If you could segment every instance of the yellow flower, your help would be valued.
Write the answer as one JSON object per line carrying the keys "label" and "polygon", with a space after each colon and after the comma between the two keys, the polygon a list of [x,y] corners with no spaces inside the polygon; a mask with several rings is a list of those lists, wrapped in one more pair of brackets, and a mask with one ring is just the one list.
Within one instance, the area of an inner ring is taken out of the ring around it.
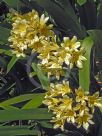
{"label": "yellow flower", "polygon": [[60,47],[54,54],[56,57],[58,62],[62,64],[62,66],[64,62],[67,66],[68,65],[70,64],[70,62],[71,54],[67,51],[66,51],[64,47]]}
{"label": "yellow flower", "polygon": [[60,45],[65,48],[65,50],[69,51],[78,50],[78,49],[80,46],[81,45],[80,42],[77,41],[77,37],[75,36],[73,36],[71,40],[69,37],[64,37],[63,40],[64,42]]}
{"label": "yellow flower", "polygon": [[56,83],[58,84],[51,83],[47,92],[46,91],[45,99],[47,99],[52,98],[50,99],[55,98],[62,98],[63,95],[63,99],[60,99],[60,101],[62,101],[64,105],[68,104],[69,102],[72,103],[72,99],[68,98],[70,97],[64,96],[67,94],[71,92],[71,88],[69,86],[69,82],[65,81],[62,82],[64,83]]}
{"label": "yellow flower", "polygon": [[76,50],[72,51],[71,55],[70,64],[70,69],[71,67],[72,69],[75,64],[78,68],[82,68],[83,66],[82,62],[86,60],[86,59],[83,55],[83,49],[81,48],[80,50],[74,51]]}
{"label": "yellow flower", "polygon": [[[69,82],[63,81],[63,83],[55,84],[51,83],[50,86],[51,91],[50,89],[51,93],[52,91],[52,95],[51,96],[55,97],[60,95],[61,96],[65,96],[63,95],[67,94],[71,92],[71,88],[69,86]],[[66,98],[65,99],[66,101]]]}
{"label": "yellow flower", "polygon": [[[74,120],[74,118],[76,115],[75,111],[72,109],[72,99],[66,96],[67,97],[66,101],[65,98],[61,98],[59,99],[60,101],[58,105],[53,109],[53,113],[56,114],[56,117],[59,118],[63,117],[64,118],[67,120],[68,119],[73,122]],[[63,99],[64,99],[64,100],[63,101]]]}
{"label": "yellow flower", "polygon": [[9,38],[9,42],[13,42],[14,43],[9,46],[13,48],[12,52],[17,55],[17,57],[23,56],[24,58],[25,54],[24,51],[27,50],[27,46],[26,41],[25,43],[23,38],[19,38],[19,36],[14,35],[10,37]]}
{"label": "yellow flower", "polygon": [[[13,48],[14,52],[12,53],[14,53],[18,56],[22,55],[23,56],[22,54],[25,54],[23,50],[28,50],[26,49],[30,48],[33,50],[31,51],[36,51],[40,52],[42,49],[42,48],[46,43],[46,41],[48,46],[49,44],[48,45],[49,41],[50,38],[54,39],[52,41],[54,40],[55,35],[53,31],[52,30],[52,25],[48,25],[46,24],[48,20],[48,18],[44,17],[44,15],[43,14],[40,18],[37,11],[33,10],[30,12],[22,15],[18,13],[17,13],[14,15],[13,20],[12,28],[11,33],[11,37],[10,35],[9,40],[11,43],[11,48]],[[45,46],[44,49],[45,51]]]}
{"label": "yellow flower", "polygon": [[28,31],[33,30],[34,31],[38,28],[39,24],[40,17],[39,16],[38,12],[34,10],[32,10],[32,11],[22,15],[22,17],[28,21],[29,22],[29,26]]}
{"label": "yellow flower", "polygon": [[84,103],[78,103],[74,108],[75,111],[79,111],[79,114],[82,115],[86,112],[90,111],[89,110],[88,105],[87,107],[86,102],[82,102]]}
{"label": "yellow flower", "polygon": [[62,111],[62,115],[61,116],[66,119],[68,123],[71,122],[71,123],[75,123],[75,119],[76,115],[75,111],[72,109],[68,109],[64,111]]}
{"label": "yellow flower", "polygon": [[102,105],[100,101],[102,98],[100,96],[99,98],[99,93],[97,92],[95,93],[91,96],[88,96],[88,103],[89,107],[95,107],[93,106],[102,107]]}
{"label": "yellow flower", "polygon": [[[53,72],[53,75],[55,75],[56,79],[59,80],[61,76],[64,76],[65,75],[65,73],[63,69],[56,69],[54,73],[54,70],[52,69]],[[55,73],[55,74],[54,74]]]}
{"label": "yellow flower", "polygon": [[48,73],[48,77],[51,78],[49,77],[55,75],[55,76],[58,80],[61,78],[59,77],[64,75],[64,71],[62,65],[63,67],[63,62],[59,60],[59,58],[54,54],[56,54],[56,50],[60,49],[59,48],[59,47],[56,42],[51,42],[45,41],[47,42],[43,43],[44,45],[40,52],[39,51],[39,56],[37,57],[41,60],[40,61],[39,65]]}
{"label": "yellow flower", "polygon": [[83,67],[82,62],[86,60],[87,59],[83,56],[84,52],[83,48],[80,48],[80,42],[77,42],[77,39],[75,35],[72,39],[67,38],[69,37],[64,37],[64,43],[61,43],[61,46],[55,53],[56,58],[57,56],[58,62],[62,62],[62,66],[64,62],[65,64],[70,66],[70,68],[74,68],[73,67],[75,64],[78,68],[82,68]]}
{"label": "yellow flower", "polygon": [[17,20],[11,25],[13,25],[13,29],[12,33],[14,34],[18,34],[22,37],[24,37],[27,31],[28,23],[24,18],[23,20],[21,19]]}
{"label": "yellow flower", "polygon": [[50,78],[51,76],[55,76],[58,81],[62,75],[63,77],[65,74],[62,68],[47,68],[45,69],[48,73],[48,77]]}
{"label": "yellow flower", "polygon": [[71,92],[71,88],[69,86],[69,82],[64,80],[63,80],[62,84],[58,84],[56,85],[56,89],[60,91],[58,92],[62,94],[63,97],[66,93],[67,94]]}
{"label": "yellow flower", "polygon": [[42,41],[46,40],[45,39],[45,37],[43,36],[39,37],[36,35],[35,35],[32,40],[33,41],[29,42],[28,47],[30,47],[32,50],[32,52],[40,52],[42,50],[43,46]]}
{"label": "yellow flower", "polygon": [[42,14],[40,20],[40,24],[42,27],[46,24],[49,19],[49,17],[45,17],[45,16],[46,15]]}
{"label": "yellow flower", "polygon": [[[45,58],[50,59],[52,58],[50,57],[53,57],[53,53],[55,51],[59,48],[58,44],[54,42],[50,42],[46,40],[43,40],[42,43],[44,45],[38,57],[38,58],[43,59],[47,59]],[[51,55],[52,55],[52,56],[51,56]]]}
{"label": "yellow flower", "polygon": [[56,114],[56,117],[51,121],[55,123],[54,126],[54,128],[58,128],[59,126],[63,131],[64,129],[64,125],[66,121],[69,122],[75,123],[75,120],[76,114],[73,109],[67,109],[69,108],[62,109],[59,105],[57,108],[56,106],[53,110],[54,112],[52,113]]}
{"label": "yellow flower", "polygon": [[54,129],[61,128],[62,131],[64,131],[64,125],[66,120],[62,118],[56,118],[52,117],[54,118],[50,121],[56,124],[54,124]]}
{"label": "yellow flower", "polygon": [[76,96],[76,102],[85,102],[86,99],[87,101],[87,95],[85,95],[84,91],[80,86],[79,88],[75,90]]}
{"label": "yellow flower", "polygon": [[12,50],[12,52],[14,55],[15,53],[17,57],[25,57],[25,53],[23,51],[17,50]]}
{"label": "yellow flower", "polygon": [[82,126],[87,130],[89,126],[89,124],[94,124],[94,122],[92,120],[92,115],[86,112],[87,113],[85,113],[82,115],[79,114],[76,120],[76,121],[78,125],[78,127],[81,127]]}
{"label": "yellow flower", "polygon": [[66,95],[64,96],[63,97],[61,100],[62,103],[59,105],[62,110],[72,109],[73,99],[69,97]]}
{"label": "yellow flower", "polygon": [[55,35],[53,31],[51,30],[53,27],[53,25],[52,24],[48,25],[46,25],[47,21],[48,21],[49,17],[45,17],[44,13],[43,15],[41,15],[39,23],[39,27],[38,31],[41,35],[48,36],[54,36]]}
{"label": "yellow flower", "polygon": [[49,110],[54,110],[52,109],[57,107],[56,106],[60,103],[60,99],[54,98],[48,98],[46,99],[42,102],[46,105],[47,105]]}
{"label": "yellow flower", "polygon": [[[56,118],[60,118],[58,119],[62,118],[64,119],[69,123],[70,122],[75,123],[75,119],[76,115],[75,111],[72,109],[68,109],[62,110],[60,107],[53,110],[55,111],[52,113],[56,114]],[[59,110],[56,110],[57,109]]]}
{"label": "yellow flower", "polygon": [[[56,117],[60,117],[62,113],[63,110],[61,109],[59,105],[57,105],[54,109],[53,107],[53,114],[57,115],[56,116]],[[60,103],[59,104],[62,102],[60,100]]]}

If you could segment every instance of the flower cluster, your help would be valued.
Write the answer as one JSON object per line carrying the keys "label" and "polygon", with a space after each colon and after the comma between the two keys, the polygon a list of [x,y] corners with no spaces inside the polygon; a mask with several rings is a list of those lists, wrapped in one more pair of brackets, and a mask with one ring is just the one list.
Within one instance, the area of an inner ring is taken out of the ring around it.
{"label": "flower cluster", "polygon": [[100,98],[98,93],[96,93],[91,96],[87,94],[85,94],[84,90],[79,87],[78,89],[74,90],[71,89],[69,85],[69,82],[64,81],[61,83],[54,84],[52,83],[50,84],[49,91],[46,93],[45,100],[42,102],[49,107],[47,108],[52,111],[55,116],[52,120],[51,122],[54,122],[54,128],[59,128],[59,127],[63,130],[64,130],[64,126],[66,122],[71,123],[73,123],[77,125],[77,127],[81,127],[82,126],[87,130],[89,126],[89,124],[94,124],[94,122],[92,120],[93,115],[94,111],[94,107],[97,106],[101,106],[100,101],[101,98]]}
{"label": "flower cluster", "polygon": [[68,68],[69,65],[72,69],[75,64],[78,68],[82,68],[82,61],[84,61],[87,59],[83,56],[84,52],[83,48],[79,47],[81,46],[81,43],[77,41],[77,37],[75,36],[74,35],[72,39],[67,38],[69,37],[64,37],[62,42],[59,46],[57,43],[55,38],[55,41],[51,42],[46,42],[46,44],[44,44],[44,47],[40,53],[38,57],[39,58],[42,60],[40,64],[45,69],[47,70],[49,76],[54,74],[54,76],[56,72],[56,78],[59,79],[61,74],[62,77],[64,74],[64,69]]}
{"label": "flower cluster", "polygon": [[11,45],[11,46],[13,49],[13,53],[15,53],[18,57],[21,56],[25,56],[25,50],[26,50],[31,47],[32,51],[36,51],[40,50],[39,47],[40,49],[43,45],[42,41],[46,41],[46,38],[54,35],[54,32],[52,30],[53,25],[52,24],[50,25],[46,25],[47,22],[49,18],[44,16],[44,13],[40,18],[38,12],[34,10],[31,10],[33,11],[22,15],[17,13],[14,16],[12,20],[13,21],[11,35],[9,38],[9,42],[13,43]]}
{"label": "flower cluster", "polygon": [[11,36],[9,38],[10,45],[13,50],[13,53],[16,54],[17,57],[24,56],[26,55],[26,51],[29,49],[30,51],[35,52],[38,54],[38,59],[40,60],[39,65],[47,72],[49,77],[53,75],[55,75],[57,79],[64,75],[65,70],[69,65],[71,69],[75,65],[80,68],[82,68],[82,62],[86,60],[87,59],[83,56],[84,52],[83,48],[81,48],[81,43],[77,41],[77,37],[75,36],[74,35],[71,39],[68,37],[64,37],[62,43],[58,43],[56,39],[56,36],[53,30],[53,25],[51,24],[48,25],[48,21],[49,17],[45,17],[44,14],[40,17],[37,11],[33,10],[31,10],[33,11],[22,15],[17,13],[14,16],[12,20],[13,20],[12,28],[11,32]]}
{"label": "flower cluster", "polygon": [[[78,69],[83,67],[83,63],[86,59],[84,56],[84,50],[81,46],[81,42],[78,41],[76,36],[71,37],[73,38],[65,37],[64,37],[62,42],[57,42],[57,37],[54,31],[53,30],[53,26],[52,24],[48,24],[49,17],[45,17],[43,13],[40,17],[37,11],[33,10],[31,12],[24,14],[15,13],[12,20],[13,22],[12,26],[11,35],[8,40],[11,44],[12,52],[18,57],[22,56],[26,56],[27,52],[28,51],[32,52],[37,53],[37,57],[39,61],[38,65],[39,65],[48,73],[48,77],[53,76],[54,76],[59,80],[61,76],[65,76],[65,70],[69,67],[70,69],[77,65]],[[66,122],[68,122],[75,123],[78,127],[82,126],[86,129],[88,128],[89,124],[93,124],[92,117],[92,116],[94,112],[94,107],[97,106],[101,106],[99,102],[100,98],[98,93],[96,93],[91,96],[88,93],[87,96],[81,88],[74,90],[71,89],[71,88],[68,81],[64,81],[61,83],[55,83],[57,84],[52,83],[50,84],[48,92],[46,93],[45,100],[42,102],[49,107],[47,108],[52,111],[55,116],[54,118],[53,116],[52,122],[54,122],[54,128],[58,128],[59,127],[63,130],[64,130],[64,126]]]}

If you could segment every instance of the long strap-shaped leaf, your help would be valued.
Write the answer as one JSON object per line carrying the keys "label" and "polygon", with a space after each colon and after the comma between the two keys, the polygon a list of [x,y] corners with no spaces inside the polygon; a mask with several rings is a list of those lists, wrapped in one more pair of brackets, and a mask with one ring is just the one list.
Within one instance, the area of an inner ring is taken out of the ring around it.
{"label": "long strap-shaped leaf", "polygon": [[41,67],[36,64],[37,63],[32,63],[32,67],[33,69],[36,73],[41,83],[43,89],[47,90],[49,86],[49,80],[47,76],[46,74],[45,76],[45,74]]}
{"label": "long strap-shaped leaf", "polygon": [[99,61],[99,66],[101,70],[102,68],[102,52],[101,54],[102,50],[102,30],[95,29],[93,30],[88,30],[88,34],[90,35],[90,38],[91,36],[95,44],[95,59]]}
{"label": "long strap-shaped leaf", "polygon": [[97,18],[97,29],[101,29],[102,31],[102,0],[100,2],[100,6]]}
{"label": "long strap-shaped leaf", "polygon": [[41,105],[45,95],[44,93],[40,94],[42,93],[39,94],[35,96],[37,97],[35,97],[26,104],[24,105],[22,109],[33,109],[39,107]]}
{"label": "long strap-shaped leaf", "polygon": [[20,135],[25,136],[26,134],[26,136],[30,135],[31,136],[37,136],[38,135],[38,131],[34,129],[32,130],[31,130],[26,126],[0,126],[0,135],[3,136],[22,136]]}
{"label": "long strap-shaped leaf", "polygon": [[0,41],[4,43],[7,43],[8,42],[8,38],[10,34],[10,29],[5,28],[1,26],[0,27]]}
{"label": "long strap-shaped leaf", "polygon": [[15,54],[10,61],[7,66],[7,73],[12,69],[14,65],[17,61],[19,58],[15,57],[17,56]]}
{"label": "long strap-shaped leaf", "polygon": [[[85,35],[84,30],[82,30],[81,26],[78,21],[77,18],[77,17],[74,12],[69,1],[70,0],[63,0],[62,3],[65,6],[63,7],[59,6],[59,5],[51,0],[33,0],[31,1],[36,1],[41,7],[45,8],[50,15],[52,15],[52,16],[57,24],[63,28],[65,30],[67,30],[67,32],[70,31],[77,35],[78,37],[83,38]],[[33,6],[33,3],[32,4]]]}
{"label": "long strap-shaped leaf", "polygon": [[22,2],[19,0],[3,0],[8,6],[16,9],[19,8],[17,7],[22,5]]}
{"label": "long strap-shaped leaf", "polygon": [[93,41],[91,37],[88,37],[84,39],[82,45],[82,47],[84,47],[86,52],[85,55],[85,56],[87,60],[84,62],[83,67],[80,71],[79,69],[79,84],[87,93],[89,91],[90,79],[90,58],[91,50],[93,45]]}
{"label": "long strap-shaped leaf", "polygon": [[[28,100],[33,100],[33,103],[32,104],[34,106],[34,108],[36,108],[36,106],[39,106],[41,104],[37,99],[39,99],[39,98],[43,99],[44,96],[44,93],[36,93],[36,94],[25,94],[25,95],[17,96],[17,97],[12,98],[0,103],[0,107],[7,107],[7,106],[10,106],[21,102],[28,101]],[[38,103],[37,102],[38,102]],[[39,103],[39,104],[38,104]]]}
{"label": "long strap-shaped leaf", "polygon": [[17,109],[13,110],[0,110],[0,122],[10,121],[19,120],[47,120],[51,119],[52,115],[50,112],[48,114],[48,110],[44,108],[37,108],[35,109],[26,109],[28,110],[23,109],[19,109],[15,110]]}

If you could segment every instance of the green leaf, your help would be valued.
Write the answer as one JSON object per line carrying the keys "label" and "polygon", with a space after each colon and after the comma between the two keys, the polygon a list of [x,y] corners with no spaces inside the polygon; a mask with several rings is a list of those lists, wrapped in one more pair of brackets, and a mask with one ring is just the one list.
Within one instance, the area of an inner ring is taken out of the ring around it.
{"label": "green leaf", "polygon": [[102,50],[102,30],[89,30],[88,33],[92,38],[95,44],[95,59],[99,61],[100,65],[99,66],[102,70],[102,52],[101,54]]}
{"label": "green leaf", "polygon": [[97,18],[97,29],[101,29],[102,31],[102,0],[101,0],[100,5],[100,6]]}
{"label": "green leaf", "polygon": [[87,2],[87,0],[77,0],[77,3],[81,6]]}
{"label": "green leaf", "polygon": [[[69,30],[70,31],[74,34],[81,38],[83,38],[85,35],[84,31],[78,21],[77,17],[74,12],[73,8],[71,6],[70,2],[67,0],[65,0],[59,2],[59,0],[58,0],[55,2],[51,0],[31,0],[37,2],[40,6],[44,8],[54,19],[56,23],[57,24],[67,32],[65,33],[69,34]],[[58,3],[62,2],[60,3],[62,3],[62,5]],[[32,5],[35,3],[31,3]],[[62,6],[63,5],[65,6]]]}
{"label": "green leaf", "polygon": [[12,110],[19,109],[19,108],[12,106],[6,106],[0,105],[0,107],[4,109],[5,110]]}
{"label": "green leaf", "polygon": [[19,5],[20,7],[21,1],[19,0],[3,0],[8,6],[16,9],[18,8]]}
{"label": "green leaf", "polygon": [[0,122],[10,121],[19,120],[48,120],[52,118],[52,114],[49,112],[48,114],[48,110],[44,108],[39,108],[35,109],[26,109],[28,110],[24,109],[10,110],[0,110]]}
{"label": "green leaf", "polygon": [[53,124],[49,122],[45,121],[40,121],[41,126],[44,126],[42,127],[53,129]]}
{"label": "green leaf", "polygon": [[49,86],[49,81],[48,77],[44,74],[44,72],[41,68],[41,67],[34,63],[32,63],[32,67],[33,69],[36,73],[40,81],[43,88],[43,89],[47,90]]}
{"label": "green leaf", "polygon": [[93,0],[87,0],[86,4],[85,4],[82,6],[78,6],[78,10],[80,11],[78,11],[80,19],[80,23],[84,26],[85,26],[85,27],[87,30],[92,29],[96,27],[97,16],[96,5]]}
{"label": "green leaf", "polygon": [[4,53],[4,54],[12,57],[13,55],[11,51],[12,50],[6,50]]}
{"label": "green leaf", "polygon": [[16,57],[16,55],[14,55],[7,66],[7,73],[10,71],[19,58]]}
{"label": "green leaf", "polygon": [[79,85],[87,92],[89,92],[90,78],[90,56],[92,47],[94,43],[93,42],[92,38],[91,37],[87,37],[83,40],[82,47],[84,47],[85,51],[86,51],[85,56],[87,60],[85,62],[84,61],[83,68],[79,70]]}
{"label": "green leaf", "polygon": [[[58,4],[60,1],[62,4],[62,9],[64,9],[63,13],[64,11],[69,19],[70,18],[72,21],[72,23],[76,23],[72,25],[73,24],[69,24],[72,26],[70,28],[74,30],[75,29],[78,29],[75,31],[79,30],[79,32],[77,32],[77,35],[80,35],[80,37],[85,34],[84,31],[81,26],[75,13],[69,1],[70,0],[62,0],[64,1],[58,0]],[[75,25],[75,26],[74,27],[74,25]],[[75,27],[76,27],[77,28],[75,28]]]}
{"label": "green leaf", "polygon": [[4,53],[6,51],[4,49],[0,49],[0,54]]}
{"label": "green leaf", "polygon": [[0,45],[3,45],[4,44],[1,40],[0,43]]}
{"label": "green leaf", "polygon": [[0,135],[3,136],[22,136],[20,135],[24,136],[27,135],[33,136],[37,135],[36,136],[38,135],[38,131],[34,129],[30,130],[27,126],[0,126]]}
{"label": "green leaf", "polygon": [[37,94],[25,94],[20,96],[16,96],[16,97],[10,99],[0,103],[0,107],[5,106],[5,107],[16,104],[22,102],[26,101],[31,100],[40,96],[41,97],[42,96],[43,98],[44,94],[40,93]]}
{"label": "green leaf", "polygon": [[10,35],[10,29],[5,28],[0,26],[0,41],[4,43],[8,43],[8,38]]}
{"label": "green leaf", "polygon": [[44,93],[37,93],[39,94],[35,95],[35,97],[26,104],[24,105],[22,109],[33,109],[39,107],[41,105],[45,95]]}

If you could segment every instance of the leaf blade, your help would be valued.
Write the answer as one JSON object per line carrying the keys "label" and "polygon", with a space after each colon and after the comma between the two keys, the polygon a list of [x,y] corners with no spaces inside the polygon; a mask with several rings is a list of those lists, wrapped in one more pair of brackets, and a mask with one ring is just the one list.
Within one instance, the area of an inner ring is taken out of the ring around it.
{"label": "leaf blade", "polygon": [[47,76],[46,76],[41,68],[41,67],[34,63],[32,63],[32,67],[33,69],[36,73],[41,83],[43,89],[47,90],[49,86],[49,80]]}
{"label": "leaf blade", "polygon": [[49,112],[48,114],[48,110],[44,108],[39,108],[35,109],[26,109],[28,110],[24,109],[19,109],[15,110],[17,109],[13,110],[0,110],[0,122],[10,121],[19,120],[33,120],[31,119],[36,120],[48,120],[52,118],[52,114]]}
{"label": "leaf blade", "polygon": [[84,62],[83,67],[80,71],[79,69],[79,84],[87,93],[89,91],[90,81],[90,58],[91,50],[93,45],[93,41],[91,37],[87,37],[83,40],[82,47],[84,47],[86,52],[85,55],[85,56],[87,60]]}
{"label": "leaf blade", "polygon": [[41,105],[45,95],[43,92],[42,94],[38,94],[36,97],[31,100],[26,104],[24,105],[22,109],[32,109],[37,108]]}
{"label": "leaf blade", "polygon": [[36,94],[26,94],[19,96],[15,96],[17,97],[12,98],[0,103],[0,106],[7,106],[11,105],[25,101],[30,100],[35,98],[39,95],[43,93],[38,94],[40,93]]}
{"label": "leaf blade", "polygon": [[10,61],[7,66],[7,73],[10,72],[10,71],[13,67],[16,62],[17,62],[19,58],[15,57],[17,56],[15,54]]}
{"label": "leaf blade", "polygon": [[0,41],[4,43],[8,43],[8,38],[10,35],[10,29],[5,28],[1,26],[0,27]]}
{"label": "leaf blade", "polygon": [[38,134],[38,131],[36,130],[31,130],[26,126],[0,126],[0,135],[5,136],[10,136],[23,135],[33,135],[33,136]]}

